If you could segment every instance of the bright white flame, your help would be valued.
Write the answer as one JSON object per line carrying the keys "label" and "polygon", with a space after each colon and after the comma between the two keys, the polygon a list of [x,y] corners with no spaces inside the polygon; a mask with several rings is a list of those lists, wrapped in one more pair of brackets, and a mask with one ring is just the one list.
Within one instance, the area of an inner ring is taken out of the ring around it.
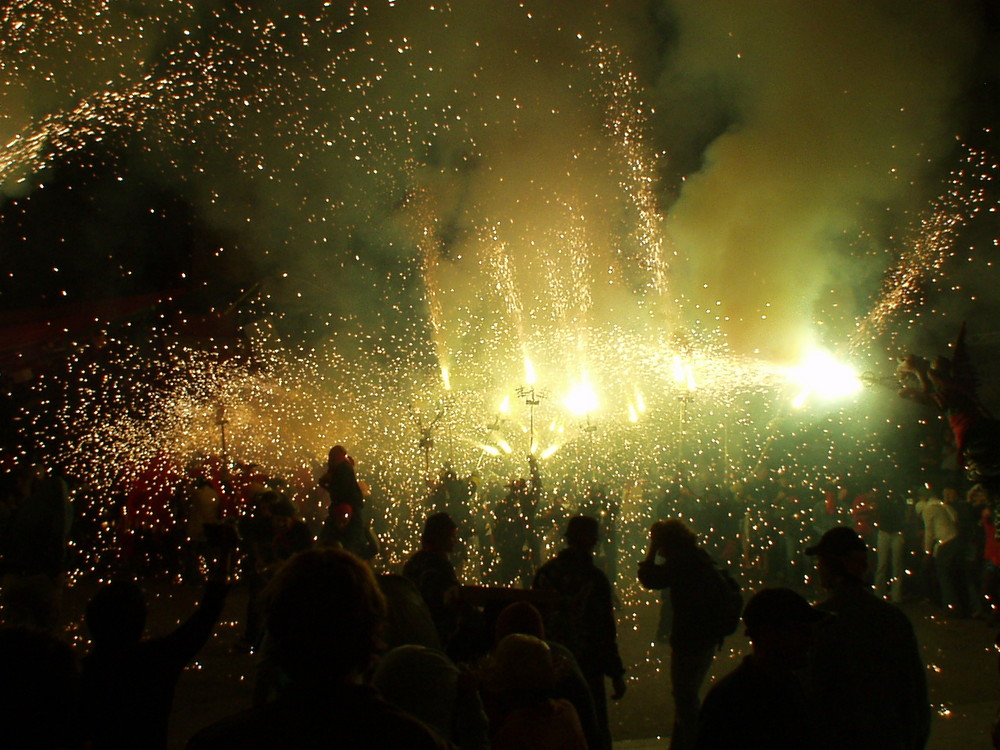
{"label": "bright white flame", "polygon": [[451,389],[450,375],[449,368],[442,365],[441,368],[441,375],[445,390],[450,391]]}
{"label": "bright white flame", "polygon": [[639,413],[645,413],[646,407],[644,399],[641,393],[636,389],[635,395],[636,403],[636,407]]}
{"label": "bright white flame", "polygon": [[673,357],[673,373],[674,381],[679,384],[686,382],[686,371],[682,360],[679,355],[675,354]]}
{"label": "bright white flame", "polygon": [[694,369],[690,364],[683,361],[680,355],[675,354],[673,357],[673,377],[676,384],[685,386],[690,391],[696,390],[696,383],[694,377]]}
{"label": "bright white flame", "polygon": [[483,444],[479,447],[486,453],[492,456],[500,456],[500,450],[492,445]]}
{"label": "bright white flame", "polygon": [[573,414],[577,416],[584,416],[589,414],[597,409],[598,403],[597,397],[591,385],[587,381],[582,381],[569,392],[564,400],[564,406]]}
{"label": "bright white flame", "polygon": [[534,366],[530,358],[529,359],[526,355],[524,359],[525,381],[527,385],[532,386],[536,384],[536,374]]}
{"label": "bright white flame", "polygon": [[558,449],[560,445],[553,444],[540,454],[540,458],[546,459],[552,456]]}
{"label": "bright white flame", "polygon": [[511,400],[508,394],[501,402],[498,408],[499,412],[505,415],[509,415],[510,413]]}
{"label": "bright white flame", "polygon": [[514,451],[513,450],[509,443],[506,440],[502,439],[498,441],[499,446],[505,453],[510,454]]}
{"label": "bright white flame", "polygon": [[790,381],[801,387],[801,391],[794,401],[796,407],[804,404],[809,395],[814,394],[822,399],[833,400],[853,396],[862,390],[862,383],[858,372],[849,364],[839,361],[827,351],[816,349],[807,354],[801,363],[790,371],[789,376]]}
{"label": "bright white flame", "polygon": [[634,405],[630,403],[628,406],[629,418],[630,422],[634,423],[638,422],[639,414],[638,416],[638,411]]}

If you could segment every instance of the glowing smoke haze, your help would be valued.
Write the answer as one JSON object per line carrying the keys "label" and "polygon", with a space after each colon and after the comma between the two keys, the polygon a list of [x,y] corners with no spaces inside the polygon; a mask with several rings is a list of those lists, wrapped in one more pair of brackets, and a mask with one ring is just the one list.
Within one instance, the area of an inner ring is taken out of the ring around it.
{"label": "glowing smoke haze", "polygon": [[[375,283],[387,305],[421,294],[412,284],[420,255],[431,256],[445,348],[461,347],[462,331],[511,328],[512,343],[523,343],[538,325],[634,324],[646,316],[658,326],[722,327],[736,351],[789,360],[814,337],[813,319],[837,314],[845,331],[859,311],[849,289],[838,288],[839,310],[823,307],[833,265],[849,263],[850,244],[875,207],[900,207],[926,197],[915,186],[953,142],[947,113],[975,44],[960,3],[742,2],[610,3],[581,10],[579,3],[373,4],[283,2],[268,11],[161,2],[137,5],[94,1],[74,4],[16,3],[4,13],[4,136],[25,132],[46,113],[69,112],[82,101],[113,91],[124,95],[119,124],[139,123],[153,158],[184,181],[208,218],[242,237],[266,273],[280,265],[290,281],[274,291],[341,314],[357,314]],[[698,163],[676,195],[676,166]],[[677,321],[675,299],[685,300],[686,321]],[[16,58],[19,48],[36,55],[31,66]],[[632,118],[638,131],[621,130],[621,118]],[[96,124],[116,125],[109,113]]]}
{"label": "glowing smoke haze", "polygon": [[[816,317],[842,326],[863,311],[866,299],[854,299],[859,274],[850,273],[849,245],[878,209],[905,207],[923,198],[918,187],[939,157],[953,147],[954,134],[947,113],[961,86],[973,46],[970,28],[959,3],[809,3],[793,2],[743,3],[735,2],[677,3],[678,46],[669,56],[660,83],[667,118],[671,103],[696,90],[721,92],[732,111],[732,124],[705,148],[702,170],[689,177],[677,202],[670,208],[671,230],[683,255],[690,260],[689,280],[703,304],[722,300],[721,313],[730,317],[730,339],[738,349],[786,356],[800,353],[812,335]],[[823,294],[833,282],[832,269],[840,265],[835,310]]]}
{"label": "glowing smoke haze", "polygon": [[[847,340],[879,286],[870,258],[856,258],[854,241],[888,212],[901,223],[935,191],[940,158],[955,146],[948,112],[961,90],[976,43],[968,4],[931,2],[828,3],[711,1],[610,3],[478,1],[452,4],[291,2],[248,4],[89,1],[12,3],[0,16],[0,68],[4,73],[1,176],[9,192],[28,189],[24,175],[42,175],[57,155],[112,136],[126,138],[152,174],[177,185],[224,236],[236,238],[229,263],[249,286],[259,280],[284,329],[332,339],[342,356],[335,365],[361,382],[387,360],[394,425],[405,421],[407,400],[427,386],[426,371],[497,404],[521,382],[526,358],[557,402],[585,382],[596,391],[596,405],[639,419],[643,398],[670,383],[677,353],[685,357],[682,390],[752,388],[771,375],[769,362],[790,363],[819,343],[833,349]],[[752,377],[729,352],[764,360]],[[372,358],[371,367],[348,368],[354,346]],[[482,420],[481,406],[469,404],[461,419],[468,426]]]}

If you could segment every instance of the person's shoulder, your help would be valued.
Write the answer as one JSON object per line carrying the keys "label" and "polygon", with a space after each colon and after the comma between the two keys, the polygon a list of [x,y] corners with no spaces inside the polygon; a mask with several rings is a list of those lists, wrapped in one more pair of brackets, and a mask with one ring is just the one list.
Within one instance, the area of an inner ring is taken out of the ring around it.
{"label": "person's shoulder", "polygon": [[370,691],[359,691],[355,695],[346,694],[340,711],[324,714],[318,705],[313,710],[281,700],[252,708],[211,725],[197,733],[188,743],[186,750],[291,750],[329,746],[367,746],[396,750],[448,750],[452,746],[421,721],[393,707]]}
{"label": "person's shoulder", "polygon": [[539,567],[535,576],[547,577],[566,569],[569,563],[566,557],[560,553],[548,560]]}
{"label": "person's shoulder", "polygon": [[255,707],[216,722],[196,733],[187,743],[186,750],[213,750],[270,748],[279,746],[277,733],[280,729],[280,713],[275,704],[266,704],[263,706]]}
{"label": "person's shoulder", "polygon": [[913,629],[912,624],[907,614],[897,605],[887,601],[872,593],[872,600],[870,604],[874,612],[877,612],[880,617],[886,621],[893,624],[898,628],[912,633]]}
{"label": "person's shoulder", "polygon": [[710,555],[702,548],[698,546],[691,546],[683,548],[670,558],[669,566],[680,575],[701,575],[708,571],[714,571],[716,564]]}
{"label": "person's shoulder", "polygon": [[721,678],[711,687],[709,694],[714,694],[716,700],[728,699],[733,695],[745,691],[748,686],[757,682],[757,676],[758,670],[754,666],[749,658],[745,658],[736,668]]}
{"label": "person's shoulder", "polygon": [[[417,718],[393,706],[370,688],[360,687],[347,691],[340,704],[341,718],[333,718],[333,725],[342,727],[349,733],[356,732],[371,740],[371,746],[393,750],[424,750],[434,750],[453,747],[432,729]],[[328,715],[326,721],[332,718]]]}
{"label": "person's shoulder", "polygon": [[869,586],[864,585],[848,586],[839,591],[835,591],[827,600],[817,604],[816,608],[833,615],[827,624],[835,628],[842,623],[848,621],[855,622],[876,620],[885,625],[895,626],[899,629],[912,632],[912,624],[904,611],[897,606],[879,597]]}
{"label": "person's shoulder", "polygon": [[549,700],[549,705],[553,713],[562,714],[567,714],[571,713],[576,714],[576,710],[572,703],[567,698],[553,698]]}
{"label": "person's shoulder", "polygon": [[376,730],[380,736],[376,746],[393,750],[397,749],[402,750],[445,750],[454,746],[418,719],[383,702],[384,709],[379,713],[376,724],[380,727]]}
{"label": "person's shoulder", "polygon": [[553,698],[549,702],[552,717],[556,721],[565,723],[571,726],[579,726],[580,722],[579,714],[573,704],[567,698]]}
{"label": "person's shoulder", "polygon": [[421,549],[410,555],[405,562],[403,566],[403,573],[406,574],[408,570],[415,570],[424,566],[428,560],[428,553],[424,550]]}
{"label": "person's shoulder", "polygon": [[540,565],[536,572],[536,576],[545,574],[552,570],[555,564],[555,558],[551,558]]}
{"label": "person's shoulder", "polygon": [[590,579],[603,588],[607,588],[610,592],[611,585],[610,580],[605,572],[600,568],[592,564],[586,569],[586,574]]}

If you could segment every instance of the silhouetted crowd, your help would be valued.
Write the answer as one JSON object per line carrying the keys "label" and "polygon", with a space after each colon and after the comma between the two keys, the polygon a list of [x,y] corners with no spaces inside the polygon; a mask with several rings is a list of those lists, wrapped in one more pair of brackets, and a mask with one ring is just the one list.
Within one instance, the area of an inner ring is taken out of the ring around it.
{"label": "silhouetted crowd", "polygon": [[[730,488],[704,479],[659,490],[643,525],[622,522],[623,501],[604,487],[588,487],[577,502],[541,501],[538,465],[495,497],[445,467],[429,491],[419,546],[397,570],[385,570],[367,489],[346,450],[336,445],[317,483],[326,495],[312,528],[293,492],[247,470],[240,502],[203,464],[184,484],[184,540],[175,563],[183,581],[205,586],[196,610],[167,636],[145,638],[146,601],[136,580],[157,557],[148,555],[148,498],[122,504],[119,574],[96,591],[84,614],[91,647],[82,659],[60,638],[58,610],[70,515],[65,483],[37,464],[10,471],[0,505],[3,627],[0,631],[0,746],[17,748],[165,748],[176,682],[212,635],[234,579],[247,587],[248,605],[238,648],[258,656],[253,706],[194,734],[188,748],[413,748],[609,750],[608,700],[625,699],[629,678],[618,648],[615,587],[632,575],[647,589],[661,592],[662,610],[654,638],[669,644],[669,674],[661,679],[673,705],[673,750],[729,748],[835,748],[919,750],[927,744],[931,723],[925,675],[912,625],[896,605],[906,597],[930,598],[954,616],[996,617],[998,549],[993,511],[984,493],[925,483],[910,494],[879,484],[851,489],[839,483],[812,495],[786,477],[762,476]],[[740,631],[749,638],[753,651],[703,697],[706,676],[725,640]],[[638,570],[623,569],[618,560],[638,558]],[[639,554],[628,551],[630,535],[637,535]],[[463,572],[475,572],[476,585],[463,582]]]}

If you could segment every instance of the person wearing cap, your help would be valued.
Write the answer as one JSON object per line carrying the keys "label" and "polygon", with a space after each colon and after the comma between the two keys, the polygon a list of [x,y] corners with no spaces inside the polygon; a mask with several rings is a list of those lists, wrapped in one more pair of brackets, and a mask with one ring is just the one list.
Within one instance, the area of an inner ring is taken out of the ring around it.
{"label": "person wearing cap", "polygon": [[877,596],[863,579],[868,567],[868,547],[851,527],[842,526],[829,530],[805,554],[815,557],[819,580],[830,596],[816,607],[833,616],[817,625],[816,639],[804,674],[804,686],[816,718],[823,729],[812,746],[823,749],[880,750],[923,750],[930,732],[930,714],[925,673],[912,625],[901,610]]}
{"label": "person wearing cap", "polygon": [[597,519],[579,514],[569,520],[565,534],[568,546],[540,567],[534,578],[532,589],[554,593],[557,601],[545,611],[545,628],[548,638],[566,646],[576,659],[592,693],[599,731],[602,741],[594,750],[611,749],[611,738],[608,720],[605,677],[612,679],[612,699],[619,700],[626,693],[625,668],[619,654],[612,591],[607,576],[594,564],[593,554],[600,537]]}
{"label": "person wearing cap", "polygon": [[814,625],[827,617],[790,588],[763,589],[753,596],[745,607],[742,618],[754,651],[736,669],[714,685],[701,707],[696,750],[798,750],[810,746],[816,729],[808,724],[805,692],[795,672],[805,665],[814,637]]}
{"label": "person wearing cap", "polygon": [[421,538],[421,549],[412,555],[403,566],[402,574],[418,588],[430,612],[442,644],[446,647],[458,625],[458,613],[455,607],[447,601],[448,593],[461,585],[450,558],[458,543],[458,527],[447,513],[433,513],[426,519]]}

